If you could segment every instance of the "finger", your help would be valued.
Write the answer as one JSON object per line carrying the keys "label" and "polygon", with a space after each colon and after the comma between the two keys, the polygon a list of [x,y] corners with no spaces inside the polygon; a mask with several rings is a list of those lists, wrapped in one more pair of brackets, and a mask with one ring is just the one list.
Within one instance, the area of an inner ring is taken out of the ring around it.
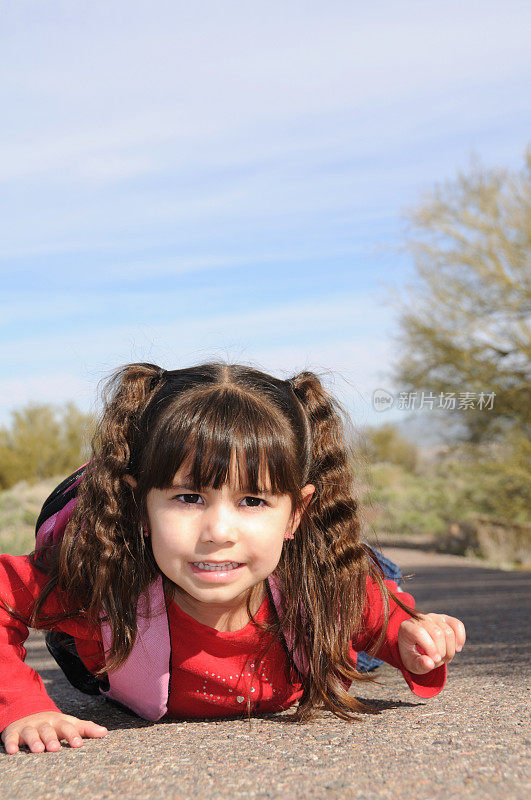
{"label": "finger", "polygon": [[80,734],[85,738],[100,738],[106,736],[109,730],[104,726],[95,723],[89,720],[78,720],[78,725],[77,727]]}
{"label": "finger", "polygon": [[466,640],[466,633],[465,628],[461,620],[450,616],[431,613],[425,616],[425,622],[442,625],[444,631],[448,625],[452,630],[455,637],[455,651],[460,652]]}
{"label": "finger", "polygon": [[19,734],[16,732],[11,732],[2,737],[3,739],[4,747],[7,754],[16,754],[19,750]]}
{"label": "finger", "polygon": [[422,647],[417,645],[413,653],[413,664],[414,668],[409,669],[417,674],[424,674],[434,669],[442,663],[439,655],[436,656],[435,659],[427,654]]}
{"label": "finger", "polygon": [[[425,621],[426,626],[432,637],[440,649],[441,654],[445,663],[449,663],[454,657],[456,652],[460,652],[466,639],[466,634],[464,626],[462,622],[456,618],[447,615],[429,614]],[[441,635],[436,633],[437,627],[441,629],[445,637],[445,651],[441,648],[442,642]]]}
{"label": "finger", "polygon": [[47,750],[51,752],[60,750],[61,746],[55,728],[49,723],[45,723],[38,728],[40,736]]}
{"label": "finger", "polygon": [[31,752],[41,752],[46,748],[42,741],[39,733],[34,726],[26,726],[21,730],[19,735],[20,737],[19,744],[21,745],[25,744],[29,748]]}
{"label": "finger", "polygon": [[80,747],[83,743],[82,738],[74,725],[68,722],[60,720],[56,725],[57,734],[59,739],[66,739],[71,747]]}
{"label": "finger", "polygon": [[453,629],[455,637],[455,648],[457,652],[461,651],[465,643],[466,639],[466,634],[465,627],[461,620],[453,617],[445,616],[446,623]]}
{"label": "finger", "polygon": [[454,630],[447,622],[444,616],[441,619],[445,636],[445,641],[446,653],[442,660],[446,663],[448,663],[454,658],[456,650],[456,638]]}
{"label": "finger", "polygon": [[437,665],[446,660],[448,653],[448,640],[451,638],[450,650],[453,651],[452,658],[455,651],[455,647],[453,641],[453,629],[446,625],[444,616],[437,615],[433,615],[433,617],[429,616],[424,620],[423,625],[431,638],[436,648],[435,652],[430,652],[429,655]]}
{"label": "finger", "polygon": [[[411,666],[407,668],[414,672],[421,674],[430,671],[440,664],[442,660],[439,648],[426,627],[416,625],[408,630],[406,650],[409,654],[409,659]],[[424,620],[423,625],[427,624]]]}

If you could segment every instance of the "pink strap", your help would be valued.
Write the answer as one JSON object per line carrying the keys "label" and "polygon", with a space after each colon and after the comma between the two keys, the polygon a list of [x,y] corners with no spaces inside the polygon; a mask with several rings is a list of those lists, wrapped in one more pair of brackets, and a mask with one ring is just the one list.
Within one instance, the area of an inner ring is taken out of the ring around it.
{"label": "pink strap", "polygon": [[[298,671],[302,674],[308,673],[308,662],[305,653],[295,649],[295,636],[288,632],[284,632],[287,647],[292,656],[295,665]],[[268,576],[268,581],[271,591],[272,598],[276,609],[279,615],[283,607],[281,596],[280,584],[278,579],[273,573]]]}
{"label": "pink strap", "polygon": [[[137,606],[137,620],[138,632],[132,651],[126,662],[119,670],[108,674],[110,687],[108,691],[103,694],[129,707],[143,718],[154,721],[159,719],[166,713],[169,695],[171,644],[162,578],[158,576],[139,599]],[[78,499],[74,497],[58,512],[43,522],[36,534],[36,547],[60,541]],[[110,649],[112,637],[109,623],[101,622],[101,629],[105,655]],[[81,482],[81,476],[67,490]],[[151,611],[151,617],[147,615],[148,604]],[[100,617],[106,616],[102,610]]]}
{"label": "pink strap", "polygon": [[[125,664],[116,671],[108,673],[110,689],[101,693],[125,705],[143,718],[153,721],[160,719],[167,712],[169,693],[171,649],[168,618],[164,594],[162,577],[158,576],[139,599],[137,607],[137,620],[138,630],[133,648]],[[105,655],[110,650],[111,642],[110,624],[101,621],[101,628]],[[147,616],[147,598],[151,607],[151,616]]]}

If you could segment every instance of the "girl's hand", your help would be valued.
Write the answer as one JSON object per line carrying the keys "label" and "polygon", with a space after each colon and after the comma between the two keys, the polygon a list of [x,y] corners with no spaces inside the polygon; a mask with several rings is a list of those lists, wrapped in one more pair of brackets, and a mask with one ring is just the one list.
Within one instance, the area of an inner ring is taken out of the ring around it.
{"label": "girl's hand", "polygon": [[459,619],[446,615],[431,613],[420,615],[420,620],[411,619],[403,621],[400,626],[398,636],[398,644],[399,652],[405,667],[410,672],[416,674],[424,674],[445,663],[449,663],[453,658],[456,652],[460,652],[466,640],[466,634],[464,625]]}
{"label": "girl's hand", "polygon": [[51,711],[52,712],[41,712],[26,716],[8,725],[0,735],[7,754],[14,754],[18,752],[20,745],[27,745],[32,753],[39,753],[45,751],[57,751],[61,749],[60,739],[66,739],[71,747],[82,747],[82,738],[104,737],[107,733],[107,729],[93,722]]}

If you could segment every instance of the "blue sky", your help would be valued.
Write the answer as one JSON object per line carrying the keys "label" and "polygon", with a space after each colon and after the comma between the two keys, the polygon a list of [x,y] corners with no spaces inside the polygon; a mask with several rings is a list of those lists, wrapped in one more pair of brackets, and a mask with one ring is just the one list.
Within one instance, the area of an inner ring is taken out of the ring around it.
{"label": "blue sky", "polygon": [[530,2],[335,2],[218,2],[61,0],[1,2],[0,51],[2,124],[0,128],[0,274],[1,278],[0,423],[8,422],[10,410],[31,401],[60,403],[72,399],[85,409],[94,406],[98,381],[113,368],[129,361],[149,360],[171,369],[214,358],[249,363],[285,378],[304,368],[326,371],[325,382],[345,404],[358,424],[384,421],[370,406],[374,388],[392,388],[388,375],[395,352],[396,322],[391,300],[412,275],[410,259],[397,253],[404,210],[437,181],[451,179],[476,153],[485,165],[520,166],[530,135]]}

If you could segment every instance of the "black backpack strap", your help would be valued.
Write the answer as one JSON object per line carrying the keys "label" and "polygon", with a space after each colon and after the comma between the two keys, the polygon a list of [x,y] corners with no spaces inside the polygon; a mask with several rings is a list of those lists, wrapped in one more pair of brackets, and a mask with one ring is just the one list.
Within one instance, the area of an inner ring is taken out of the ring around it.
{"label": "black backpack strap", "polygon": [[44,521],[58,512],[73,498],[77,495],[78,486],[72,486],[80,476],[85,472],[86,464],[78,469],[59,484],[52,492],[44,502],[35,527],[36,534]]}
{"label": "black backpack strap", "polygon": [[109,687],[109,682],[107,678],[100,680],[89,671],[81,659],[77,652],[74,638],[70,635],[60,631],[46,631],[45,640],[47,648],[56,661],[70,683],[81,692],[91,695],[100,695],[100,689],[108,691]]}

